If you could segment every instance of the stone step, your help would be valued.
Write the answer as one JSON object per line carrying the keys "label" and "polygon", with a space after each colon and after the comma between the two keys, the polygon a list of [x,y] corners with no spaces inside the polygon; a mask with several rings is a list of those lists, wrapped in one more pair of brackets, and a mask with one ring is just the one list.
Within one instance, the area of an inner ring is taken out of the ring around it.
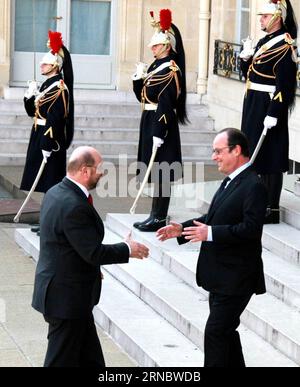
{"label": "stone step", "polygon": [[[110,115],[98,114],[91,115],[81,114],[83,115],[76,114],[74,124],[75,122],[75,128],[79,127],[98,128],[139,128],[140,120],[140,115]],[[3,112],[0,115],[0,125],[18,125],[31,127],[34,119],[23,114]],[[211,118],[205,117],[206,118],[193,120],[186,126],[186,128],[206,131],[213,130],[214,126],[214,122]]]}
{"label": "stone step", "polygon": [[[93,101],[97,103],[115,103],[120,104],[137,103],[137,99],[132,91],[108,90],[79,89],[74,88],[74,100],[78,102]],[[25,93],[26,88],[22,87],[4,87],[4,100],[14,100],[23,101],[24,91]],[[194,93],[187,93],[187,105],[199,105],[201,101],[201,95]]]}
{"label": "stone step", "polygon": [[[11,154],[5,153],[0,153],[0,166],[19,166],[21,167],[25,165],[26,158],[26,154],[24,153],[20,154],[10,153]],[[107,162],[112,163],[119,166],[119,162],[123,164],[123,155],[105,154],[102,153],[103,159]],[[126,154],[126,162],[130,163],[136,161],[136,154],[131,154],[133,155]],[[70,153],[68,153],[69,157]]]}
{"label": "stone step", "polygon": [[273,296],[267,294],[262,297],[255,297],[246,309],[244,314],[242,315],[241,320],[246,326],[267,341],[273,346],[300,366],[300,332],[299,328],[300,324],[300,317],[299,310],[290,307],[286,305]]}
{"label": "stone step", "polygon": [[[109,265],[104,267],[104,279],[100,303],[94,310],[95,320],[100,325],[142,366],[198,366],[203,364],[203,354],[199,350],[203,345],[203,331],[208,312],[208,306],[204,296],[196,292],[150,258],[143,261],[131,260],[129,265]],[[241,324],[240,330],[247,366],[276,367],[294,367],[298,366]],[[39,250],[39,238],[28,229],[17,229],[15,233],[15,241],[37,261]],[[113,233],[107,230],[105,243],[115,243],[121,239]],[[121,276],[121,280],[131,292],[111,277],[107,270]],[[171,321],[177,328],[172,327],[156,313],[153,309]],[[149,304],[151,308],[132,294],[132,292]],[[191,341],[177,331],[182,330]],[[155,332],[153,338],[149,332]]]}
{"label": "stone step", "polygon": [[[209,311],[208,304],[206,297],[200,294],[186,284],[179,278],[169,272],[162,266],[150,258],[142,263],[138,261],[132,261],[130,265],[116,265],[106,266],[105,269],[109,273],[141,299],[174,326],[203,351],[203,338],[205,326]],[[243,346],[245,350],[247,365],[255,367],[260,366],[266,367],[283,366],[296,366],[296,364],[286,358],[269,344],[243,326],[238,329],[241,333]],[[120,237],[106,229],[106,234],[105,243],[116,243],[120,241]]]}
{"label": "stone step", "polygon": [[[100,151],[102,155],[109,154],[128,154],[130,155],[137,154],[138,150],[138,146],[137,142],[129,141],[119,141],[113,140],[107,141],[91,140],[87,140],[85,139],[81,141],[79,140],[74,140],[69,148],[69,152],[79,146],[84,145],[90,145],[94,147]],[[197,144],[192,143],[188,144],[182,144],[181,148],[183,157],[186,156],[197,158],[200,162],[210,158],[211,154],[211,149],[210,145],[206,144]],[[12,141],[8,139],[9,140],[0,140],[0,154],[24,154],[27,152],[28,144],[28,139],[24,140],[16,140]]]}
{"label": "stone step", "polygon": [[[20,154],[10,153],[11,154],[5,153],[0,153],[0,166],[25,166],[26,154],[24,153]],[[127,163],[131,163],[136,161],[136,154],[105,154],[101,153],[105,161],[116,165],[120,165],[120,164],[124,165],[124,155]],[[195,157],[183,156],[183,163],[188,163],[189,165],[194,164],[201,162],[206,164],[204,165],[212,165],[213,163],[211,159],[200,160],[199,157]],[[69,157],[69,152],[68,155]]]}
{"label": "stone step", "polygon": [[283,190],[281,196],[280,202],[281,210],[281,219],[286,223],[300,230],[300,197],[291,192],[287,191],[288,190]]}
{"label": "stone step", "polygon": [[[76,127],[74,134],[74,140],[100,140],[106,141],[110,140],[129,141],[138,141],[139,137],[139,129],[117,128],[103,128],[99,129],[95,128],[82,128]],[[197,143],[208,143],[211,147],[211,145],[216,133],[212,131],[195,131],[182,126],[180,133],[182,142]],[[13,139],[13,140],[29,138],[31,130],[30,126],[10,125],[0,125],[0,140]]]}
{"label": "stone step", "polygon": [[[137,154],[137,144],[129,141],[125,142],[117,141],[82,141],[74,140],[69,148],[69,152],[75,148],[81,145],[91,145],[100,150],[102,154]],[[15,154],[17,155],[22,154],[26,154],[29,140],[28,139],[24,140],[16,140],[12,142],[11,140],[4,140],[0,141],[0,154]]]}
{"label": "stone step", "polygon": [[[192,269],[186,265],[182,271],[182,261],[177,261],[179,255],[184,253],[186,258],[186,254],[198,256],[198,251],[195,251],[195,246],[192,246],[194,252],[182,249],[180,254],[178,248],[174,245],[176,241],[167,241],[174,242],[170,249],[170,245],[165,247],[161,243],[156,241],[154,233],[142,233],[134,230],[134,237],[147,244],[151,249],[151,256],[165,267],[169,267],[172,272],[178,276],[184,281],[195,288],[195,275],[196,261],[194,257]],[[274,343],[268,335],[270,331],[275,330],[280,338],[278,350],[284,351],[283,343],[288,344],[291,349],[287,354],[292,360],[300,364],[300,357],[295,355],[295,351],[300,351],[300,337],[296,337],[294,341],[294,330],[291,331],[291,336],[285,339],[285,334],[277,326],[276,319],[268,320],[263,311],[259,313],[249,312],[247,318],[244,322],[246,325],[251,323],[251,329],[257,328],[259,334],[264,333],[264,339],[268,340],[273,345]],[[131,228],[132,222],[142,218],[136,215],[133,220],[132,216],[124,214],[108,214],[106,224],[108,228],[123,237],[128,233]],[[278,291],[274,288],[279,283],[284,290],[285,295],[291,294],[289,301],[290,305],[294,305],[293,297],[296,293],[296,303],[299,307],[299,287],[295,287],[293,283],[288,282],[288,286],[281,282],[280,275],[273,279],[274,268],[270,264],[270,259],[264,262],[266,272],[268,276],[268,286],[272,286],[274,295]],[[281,301],[276,299],[274,296],[268,295],[268,301],[271,305],[278,301],[278,308],[280,304],[282,310],[284,310],[287,317],[286,324],[288,325],[289,318],[295,319],[298,315],[298,319],[300,319],[299,309],[289,307]],[[255,297],[253,303],[259,297]],[[296,323],[300,323],[297,319]],[[268,269],[268,264],[271,267]]]}
{"label": "stone step", "polygon": [[[129,103],[107,103],[103,103],[96,101],[75,101],[75,114],[82,115],[120,115],[131,115],[133,114],[139,116],[141,113],[141,106],[137,102]],[[24,108],[23,100],[10,100],[0,99],[0,113],[11,112],[16,113],[20,115],[24,114],[26,115]],[[195,105],[187,105],[187,112],[188,116],[192,119],[196,117],[208,117],[208,106],[201,104]]]}
{"label": "stone step", "polygon": [[[100,128],[118,128],[122,127],[127,128],[138,128],[139,126],[140,117],[136,115],[137,116],[115,116],[93,115],[75,115],[75,128],[79,127]],[[9,113],[5,112],[0,115],[0,124],[3,125],[11,124],[12,125],[19,125],[31,127],[34,119],[23,114]]]}
{"label": "stone step", "polygon": [[296,308],[300,311],[300,267],[295,266],[295,265],[284,260],[276,255],[265,249],[263,249],[263,255],[264,268],[266,283],[267,291],[283,302],[288,305]]}
{"label": "stone step", "polygon": [[199,348],[146,304],[118,282],[111,277],[108,272],[104,271],[104,279],[101,294],[101,300],[98,306],[94,308],[95,321],[141,366],[146,367],[199,367],[203,365],[203,353]]}
{"label": "stone step", "polygon": [[295,265],[300,266],[300,248],[299,231],[293,227],[284,223],[272,225],[265,225],[263,231],[263,235],[262,239],[264,247],[281,258]]}
{"label": "stone step", "polygon": [[[108,272],[104,271],[104,279],[101,294],[101,301],[94,309],[94,313],[95,321],[122,346],[127,353],[141,366],[148,367],[198,367],[203,365],[203,353],[196,346],[174,327],[169,324],[151,308],[132,294],[130,291],[110,276]],[[39,254],[39,238],[28,229],[16,229],[15,234],[15,241],[37,262]],[[145,263],[139,260],[140,265]]]}

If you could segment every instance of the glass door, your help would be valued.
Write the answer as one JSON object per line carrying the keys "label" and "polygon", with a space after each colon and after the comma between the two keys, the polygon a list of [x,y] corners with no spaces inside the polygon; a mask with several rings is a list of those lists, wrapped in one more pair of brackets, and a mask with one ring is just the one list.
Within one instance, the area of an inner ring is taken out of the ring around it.
{"label": "glass door", "polygon": [[42,57],[47,50],[46,44],[49,29],[62,32],[64,42],[71,54],[74,68],[75,88],[115,88],[115,82],[115,53],[114,37],[112,33],[114,24],[115,6],[115,0],[104,1],[100,0],[14,0],[14,20],[13,49],[11,84],[15,86],[25,86],[28,79],[36,79],[43,82],[39,69],[39,63]]}
{"label": "glass door", "polygon": [[54,18],[57,14],[57,0],[15,0],[14,5],[14,23],[13,46],[14,48],[12,62],[12,77],[13,85],[19,86],[23,86],[27,80],[36,79],[41,80],[39,73],[39,62],[44,53],[47,51],[46,43],[49,29],[56,30],[56,19]]}
{"label": "glass door", "polygon": [[71,0],[70,9],[69,45],[72,55],[73,63],[76,82],[79,87],[98,88],[113,88],[115,82],[114,73],[115,75],[114,56],[114,37],[111,31],[115,31],[114,12],[115,1],[91,0]]}

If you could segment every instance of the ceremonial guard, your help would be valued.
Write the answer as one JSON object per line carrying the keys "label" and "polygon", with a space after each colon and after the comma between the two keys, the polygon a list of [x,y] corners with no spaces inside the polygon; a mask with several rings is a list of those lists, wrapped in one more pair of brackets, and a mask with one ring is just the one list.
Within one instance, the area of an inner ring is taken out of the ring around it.
{"label": "ceremonial guard", "polygon": [[288,121],[289,114],[294,106],[297,83],[296,79],[297,69],[297,56],[295,48],[295,40],[297,36],[297,26],[293,10],[289,0],[271,1],[264,5],[259,13],[262,30],[268,34],[260,40],[253,51],[248,44],[241,53],[241,68],[246,79],[246,91],[244,101],[242,121],[242,130],[248,138],[252,154],[264,129],[269,129],[254,164],[256,170],[263,180],[268,190],[268,206],[264,223],[280,223],[279,204],[283,180],[283,173],[289,169],[289,144]]}
{"label": "ceremonial guard", "polygon": [[[133,76],[133,90],[142,107],[142,115],[140,125],[140,133],[138,151],[138,162],[148,166],[153,150],[157,149],[154,165],[148,182],[154,182],[154,194],[150,216],[145,221],[135,223],[134,226],[141,231],[155,231],[166,225],[166,220],[169,206],[171,189],[171,182],[175,181],[182,177],[182,162],[180,136],[178,122],[183,124],[187,121],[186,106],[185,54],[179,29],[172,22],[171,11],[163,8],[160,12],[160,22],[155,22],[153,13],[151,11],[152,25],[156,30],[149,44],[155,59],[148,69],[144,63],[138,63],[136,72]],[[137,170],[139,180],[144,178],[145,171],[142,167]]]}
{"label": "ceremonial guard", "polygon": [[52,50],[45,54],[40,63],[41,74],[48,77],[38,90],[36,81],[29,82],[29,87],[24,96],[24,103],[27,114],[34,119],[28,148],[23,176],[20,189],[28,191],[30,190],[41,166],[43,159],[47,162],[37,185],[35,191],[45,193],[50,188],[61,181],[66,174],[66,152],[72,141],[74,129],[73,75],[72,64],[70,55],[63,43],[61,33],[49,31],[48,47]]}

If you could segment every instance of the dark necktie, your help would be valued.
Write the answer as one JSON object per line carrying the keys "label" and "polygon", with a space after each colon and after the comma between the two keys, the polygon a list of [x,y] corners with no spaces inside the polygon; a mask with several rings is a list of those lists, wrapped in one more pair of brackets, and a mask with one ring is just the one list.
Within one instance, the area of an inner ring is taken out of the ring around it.
{"label": "dark necktie", "polygon": [[231,179],[227,176],[222,182],[220,188],[220,192],[223,192],[227,184]]}
{"label": "dark necktie", "polygon": [[224,190],[226,186],[226,185],[231,179],[227,176],[222,182],[217,192],[216,193],[214,202],[220,197]]}
{"label": "dark necktie", "polygon": [[88,199],[89,204],[93,206],[93,198],[91,194],[89,194]]}

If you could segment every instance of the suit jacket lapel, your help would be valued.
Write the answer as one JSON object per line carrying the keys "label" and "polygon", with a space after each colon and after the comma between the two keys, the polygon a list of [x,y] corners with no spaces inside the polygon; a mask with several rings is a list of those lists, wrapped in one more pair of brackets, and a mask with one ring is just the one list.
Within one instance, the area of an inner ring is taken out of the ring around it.
{"label": "suit jacket lapel", "polygon": [[100,219],[100,217],[98,213],[94,207],[89,204],[87,198],[85,194],[79,187],[66,177],[64,177],[64,179],[62,181],[63,184],[67,185],[67,186],[78,194],[88,206],[90,206],[98,220]]}
{"label": "suit jacket lapel", "polygon": [[246,177],[252,170],[252,168],[248,167],[232,180],[224,191],[216,198],[218,190],[216,193],[213,199],[210,207],[208,211],[206,222],[209,222],[210,220],[213,216],[219,205],[224,202],[239,185],[241,183],[242,179]]}

